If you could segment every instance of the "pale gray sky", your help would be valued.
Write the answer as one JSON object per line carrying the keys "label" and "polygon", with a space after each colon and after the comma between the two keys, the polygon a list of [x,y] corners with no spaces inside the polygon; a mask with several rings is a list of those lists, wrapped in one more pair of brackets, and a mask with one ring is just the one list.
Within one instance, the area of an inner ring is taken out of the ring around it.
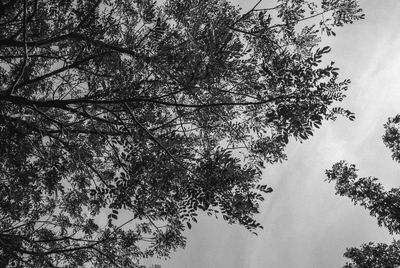
{"label": "pale gray sky", "polygon": [[[167,262],[160,261],[164,268],[288,268],[339,268],[346,262],[342,255],[348,246],[358,246],[364,242],[391,242],[391,237],[386,230],[378,227],[375,220],[363,208],[353,206],[349,199],[334,195],[334,185],[324,182],[324,171],[342,158],[358,165],[361,176],[377,176],[386,187],[399,187],[400,165],[391,160],[390,151],[382,144],[383,125],[389,117],[400,112],[400,0],[362,0],[361,4],[366,14],[366,19],[337,31],[337,37],[324,41],[333,47],[328,57],[338,64],[342,78],[350,78],[352,81],[347,98],[343,105],[355,112],[357,117],[354,123],[344,119],[325,123],[322,128],[315,133],[312,139],[302,144],[292,143],[287,150],[289,160],[285,163],[268,167],[265,171],[264,182],[273,187],[275,191],[266,197],[259,219],[265,228],[257,236],[253,236],[242,227],[229,225],[224,221],[211,218],[203,218],[187,232],[188,242],[186,249],[177,251]],[[235,0],[246,11],[257,1]],[[265,0],[265,5],[274,1]]]}

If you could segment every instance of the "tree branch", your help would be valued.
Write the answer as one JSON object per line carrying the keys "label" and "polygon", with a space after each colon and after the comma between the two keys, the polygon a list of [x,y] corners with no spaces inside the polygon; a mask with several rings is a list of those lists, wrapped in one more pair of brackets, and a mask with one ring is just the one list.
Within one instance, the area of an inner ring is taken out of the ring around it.
{"label": "tree branch", "polygon": [[31,105],[35,105],[38,107],[43,107],[64,108],[68,105],[89,104],[119,104],[130,103],[134,102],[139,103],[144,102],[157,104],[174,107],[199,108],[205,108],[225,106],[239,106],[260,105],[272,102],[281,99],[285,99],[292,97],[289,95],[279,96],[272,98],[264,100],[257,101],[239,102],[227,102],[207,103],[203,104],[181,103],[177,103],[165,101],[160,100],[152,98],[143,98],[139,97],[131,98],[108,100],[97,100],[89,98],[82,98],[62,100],[31,100],[23,97],[17,96],[2,96],[0,93],[0,100],[11,102],[15,104]]}
{"label": "tree branch", "polygon": [[23,39],[24,57],[22,65],[22,66],[14,82],[11,86],[4,94],[11,95],[16,88],[21,79],[24,74],[28,61],[28,57],[29,57],[28,53],[27,40],[27,5],[26,0],[24,0],[23,3],[23,27],[22,25],[23,31]]}

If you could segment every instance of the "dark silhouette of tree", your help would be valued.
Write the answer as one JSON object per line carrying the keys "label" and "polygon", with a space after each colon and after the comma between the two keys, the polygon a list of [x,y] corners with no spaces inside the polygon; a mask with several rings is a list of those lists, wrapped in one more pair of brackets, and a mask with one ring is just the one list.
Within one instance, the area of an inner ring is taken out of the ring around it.
{"label": "dark silhouette of tree", "polygon": [[[337,184],[335,185],[336,194],[349,197],[355,204],[359,204],[370,211],[370,215],[376,217],[379,225],[387,228],[391,234],[400,234],[400,188],[393,188],[386,192],[381,184],[376,177],[369,177],[359,178],[357,174],[357,170],[355,165],[342,161],[333,165],[332,169],[326,171],[329,183],[333,181]],[[343,267],[348,268],[375,267],[384,268],[399,267],[400,263],[400,253],[399,242],[395,240],[391,245],[370,243],[362,245],[360,249],[354,248],[348,248],[344,256],[352,260],[348,263]],[[385,131],[383,138],[384,144],[391,150],[393,159],[400,163],[400,115],[396,115],[395,117],[389,118],[387,123],[384,125]]]}
{"label": "dark silhouette of tree", "polygon": [[333,29],[363,18],[356,0],[325,0],[319,5],[302,0],[278,0],[276,7],[261,9],[255,7],[244,14],[224,0],[169,0],[158,3],[148,0],[53,0],[1,0],[0,5],[0,251],[3,267],[141,267],[142,258],[167,257],[171,251],[185,245],[184,229],[197,221],[197,212],[220,216],[229,223],[238,223],[253,232],[262,227],[254,218],[265,193],[270,193],[272,188],[259,184],[262,167],[286,159],[284,149],[289,139],[306,140],[324,119],[334,120],[338,114],[354,120],[352,112],[333,105],[343,99],[349,80],[339,81],[337,70],[333,64],[323,67],[320,59],[331,49],[319,46],[321,33],[335,35]]}
{"label": "dark silhouette of tree", "polygon": [[352,263],[346,263],[345,268],[359,268],[363,267],[390,268],[394,268],[399,267],[400,263],[400,249],[398,241],[394,241],[391,245],[383,244],[384,243],[375,244],[371,242],[367,244],[363,244],[360,249],[356,248],[348,248],[344,256],[351,259]]}

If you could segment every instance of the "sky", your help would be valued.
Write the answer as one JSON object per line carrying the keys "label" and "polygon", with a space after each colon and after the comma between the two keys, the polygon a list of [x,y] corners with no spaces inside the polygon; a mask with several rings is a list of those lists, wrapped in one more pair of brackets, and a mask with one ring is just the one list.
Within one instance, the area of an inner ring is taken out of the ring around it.
{"label": "sky", "polygon": [[[301,144],[293,142],[287,147],[288,162],[267,167],[263,175],[263,182],[274,188],[274,192],[266,196],[258,219],[264,227],[257,236],[252,235],[245,228],[208,217],[201,218],[198,224],[186,232],[188,240],[187,247],[171,255],[171,259],[158,262],[165,268],[189,267],[194,268],[298,268],[332,268],[342,267],[346,260],[343,256],[346,247],[357,246],[370,241],[390,243],[392,239],[387,230],[377,226],[376,219],[370,216],[362,207],[354,206],[348,198],[334,195],[334,185],[325,182],[325,171],[338,161],[344,159],[357,165],[360,176],[377,176],[386,189],[399,186],[400,165],[392,160],[390,151],[382,144],[383,125],[389,117],[400,113],[400,31],[400,0],[362,0],[361,4],[366,15],[366,19],[338,30],[335,38],[324,39],[324,42],[332,47],[332,51],[327,57],[335,62],[340,69],[341,78],[348,78],[352,80],[346,99],[341,105],[356,113],[356,120],[352,122],[343,118],[333,122],[326,122],[314,135],[311,139]],[[239,4],[245,12],[258,1],[235,0],[234,4]],[[264,0],[263,6],[273,6],[273,0]]]}

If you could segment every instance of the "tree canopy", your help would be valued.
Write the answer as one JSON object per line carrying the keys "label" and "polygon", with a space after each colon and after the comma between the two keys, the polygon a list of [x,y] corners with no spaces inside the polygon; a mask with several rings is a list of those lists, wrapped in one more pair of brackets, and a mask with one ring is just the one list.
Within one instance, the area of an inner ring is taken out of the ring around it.
{"label": "tree canopy", "polygon": [[[400,188],[392,188],[387,192],[377,178],[373,177],[367,177],[359,178],[355,164],[349,164],[344,161],[342,161],[333,165],[332,169],[326,171],[328,181],[336,183],[335,189],[337,194],[348,197],[356,204],[359,204],[369,211],[371,216],[377,217],[378,225],[386,227],[391,234],[400,234]],[[395,268],[400,266],[400,254],[399,241],[394,240],[392,244],[388,245],[383,243],[375,244],[371,242],[367,244],[363,244],[360,248],[348,248],[344,256],[352,260],[343,267],[345,268],[360,268],[365,267],[388,268]],[[384,143],[392,152],[392,157],[395,161],[400,162],[400,115],[396,115],[394,118],[389,118],[387,123],[384,125],[385,133],[382,138]]]}
{"label": "tree canopy", "polygon": [[253,232],[262,227],[255,219],[264,193],[270,193],[273,189],[260,183],[262,167],[287,159],[283,150],[290,140],[306,140],[326,120],[334,120],[339,114],[354,120],[351,112],[335,105],[344,98],[350,80],[340,80],[333,62],[322,65],[322,56],[330,51],[330,47],[320,47],[321,34],[335,35],[334,28],[364,18],[356,0],[323,0],[318,4],[302,0],[279,0],[272,8],[258,8],[258,4],[244,13],[225,0],[169,0],[156,2],[149,0],[1,0],[0,5],[0,244],[1,266],[34,267],[141,267],[144,258],[169,256],[170,251],[184,246],[186,242],[182,232],[196,222],[199,211],[211,215],[218,215],[229,223],[238,223]]}

